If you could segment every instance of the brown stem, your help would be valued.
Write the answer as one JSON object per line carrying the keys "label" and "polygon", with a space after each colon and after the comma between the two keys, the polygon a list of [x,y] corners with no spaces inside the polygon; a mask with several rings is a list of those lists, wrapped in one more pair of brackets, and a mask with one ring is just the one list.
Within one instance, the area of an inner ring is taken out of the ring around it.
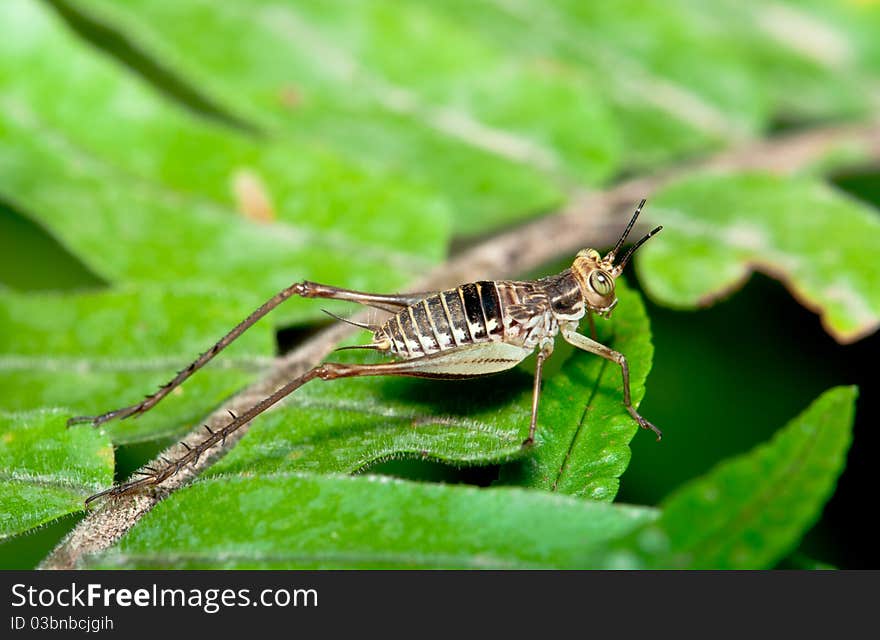
{"label": "brown stem", "polygon": [[[687,163],[672,170],[620,182],[604,190],[578,195],[561,211],[500,234],[462,252],[413,285],[412,290],[434,290],[473,280],[502,278],[531,270],[560,257],[573,254],[586,245],[598,247],[614,244],[633,205],[668,182],[698,169],[741,170],[764,170],[783,174],[800,171],[823,160],[831,153],[842,148],[857,148],[864,162],[880,162],[880,123],[825,128],[754,142],[709,158]],[[186,483],[230,449],[248,431],[246,424],[227,439],[204,452],[197,463],[188,465],[163,483],[154,494],[128,495],[108,502],[86,516],[41,564],[44,569],[75,569],[87,555],[109,548],[162,498]],[[234,397],[206,420],[209,427],[218,429],[228,421],[229,412],[243,413],[291,379],[301,375],[327,355],[335,345],[354,331],[349,325],[339,324],[319,333],[276,362],[263,378]],[[186,443],[193,448],[205,438],[202,426],[187,435]],[[175,458],[187,450],[178,444],[163,452],[164,457]]]}

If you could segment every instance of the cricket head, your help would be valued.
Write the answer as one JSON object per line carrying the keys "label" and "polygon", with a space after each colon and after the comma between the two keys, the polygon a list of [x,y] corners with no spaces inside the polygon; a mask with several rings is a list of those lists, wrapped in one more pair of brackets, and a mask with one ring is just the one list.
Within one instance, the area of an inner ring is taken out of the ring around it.
{"label": "cricket head", "polygon": [[615,291],[615,282],[636,250],[649,239],[661,230],[662,226],[656,227],[631,247],[616,264],[618,254],[639,216],[646,202],[643,198],[626,228],[613,249],[603,257],[594,249],[584,249],[578,252],[572,267],[572,271],[578,283],[584,300],[589,310],[601,316],[609,317],[618,301]]}

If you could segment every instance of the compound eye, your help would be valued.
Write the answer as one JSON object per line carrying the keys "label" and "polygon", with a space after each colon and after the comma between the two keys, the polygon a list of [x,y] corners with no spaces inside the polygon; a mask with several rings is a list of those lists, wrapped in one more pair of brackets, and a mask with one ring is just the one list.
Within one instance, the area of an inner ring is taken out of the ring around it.
{"label": "compound eye", "polygon": [[593,271],[590,275],[589,280],[589,284],[597,294],[604,297],[610,295],[614,289],[614,283],[612,277],[608,274],[602,271]]}

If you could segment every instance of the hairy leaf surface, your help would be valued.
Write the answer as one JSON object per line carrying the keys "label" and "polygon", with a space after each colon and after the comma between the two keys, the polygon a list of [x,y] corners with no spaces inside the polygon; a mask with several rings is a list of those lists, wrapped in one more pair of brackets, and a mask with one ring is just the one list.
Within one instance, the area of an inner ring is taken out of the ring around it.
{"label": "hairy leaf surface", "polygon": [[202,481],[162,502],[111,552],[93,559],[90,566],[138,568],[509,568],[571,568],[587,566],[588,551],[655,518],[653,509],[609,505],[518,489],[492,489],[411,483],[377,477],[354,478],[281,474],[258,478],[222,477]]}
{"label": "hairy leaf surface", "polygon": [[18,534],[66,515],[82,510],[84,497],[113,480],[113,449],[106,435],[91,429],[66,429],[66,412],[59,410],[41,410],[15,413],[0,412],[0,540]]}

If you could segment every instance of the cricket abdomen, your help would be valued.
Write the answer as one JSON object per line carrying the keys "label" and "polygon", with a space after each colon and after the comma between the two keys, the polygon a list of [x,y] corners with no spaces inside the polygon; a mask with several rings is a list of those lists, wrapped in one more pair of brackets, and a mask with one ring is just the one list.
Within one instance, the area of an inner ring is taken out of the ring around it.
{"label": "cricket abdomen", "polygon": [[385,343],[391,352],[406,358],[412,358],[436,353],[461,346],[503,340],[504,328],[501,305],[495,282],[481,281],[463,285],[431,295],[393,315],[375,332],[374,342],[378,344]]}

